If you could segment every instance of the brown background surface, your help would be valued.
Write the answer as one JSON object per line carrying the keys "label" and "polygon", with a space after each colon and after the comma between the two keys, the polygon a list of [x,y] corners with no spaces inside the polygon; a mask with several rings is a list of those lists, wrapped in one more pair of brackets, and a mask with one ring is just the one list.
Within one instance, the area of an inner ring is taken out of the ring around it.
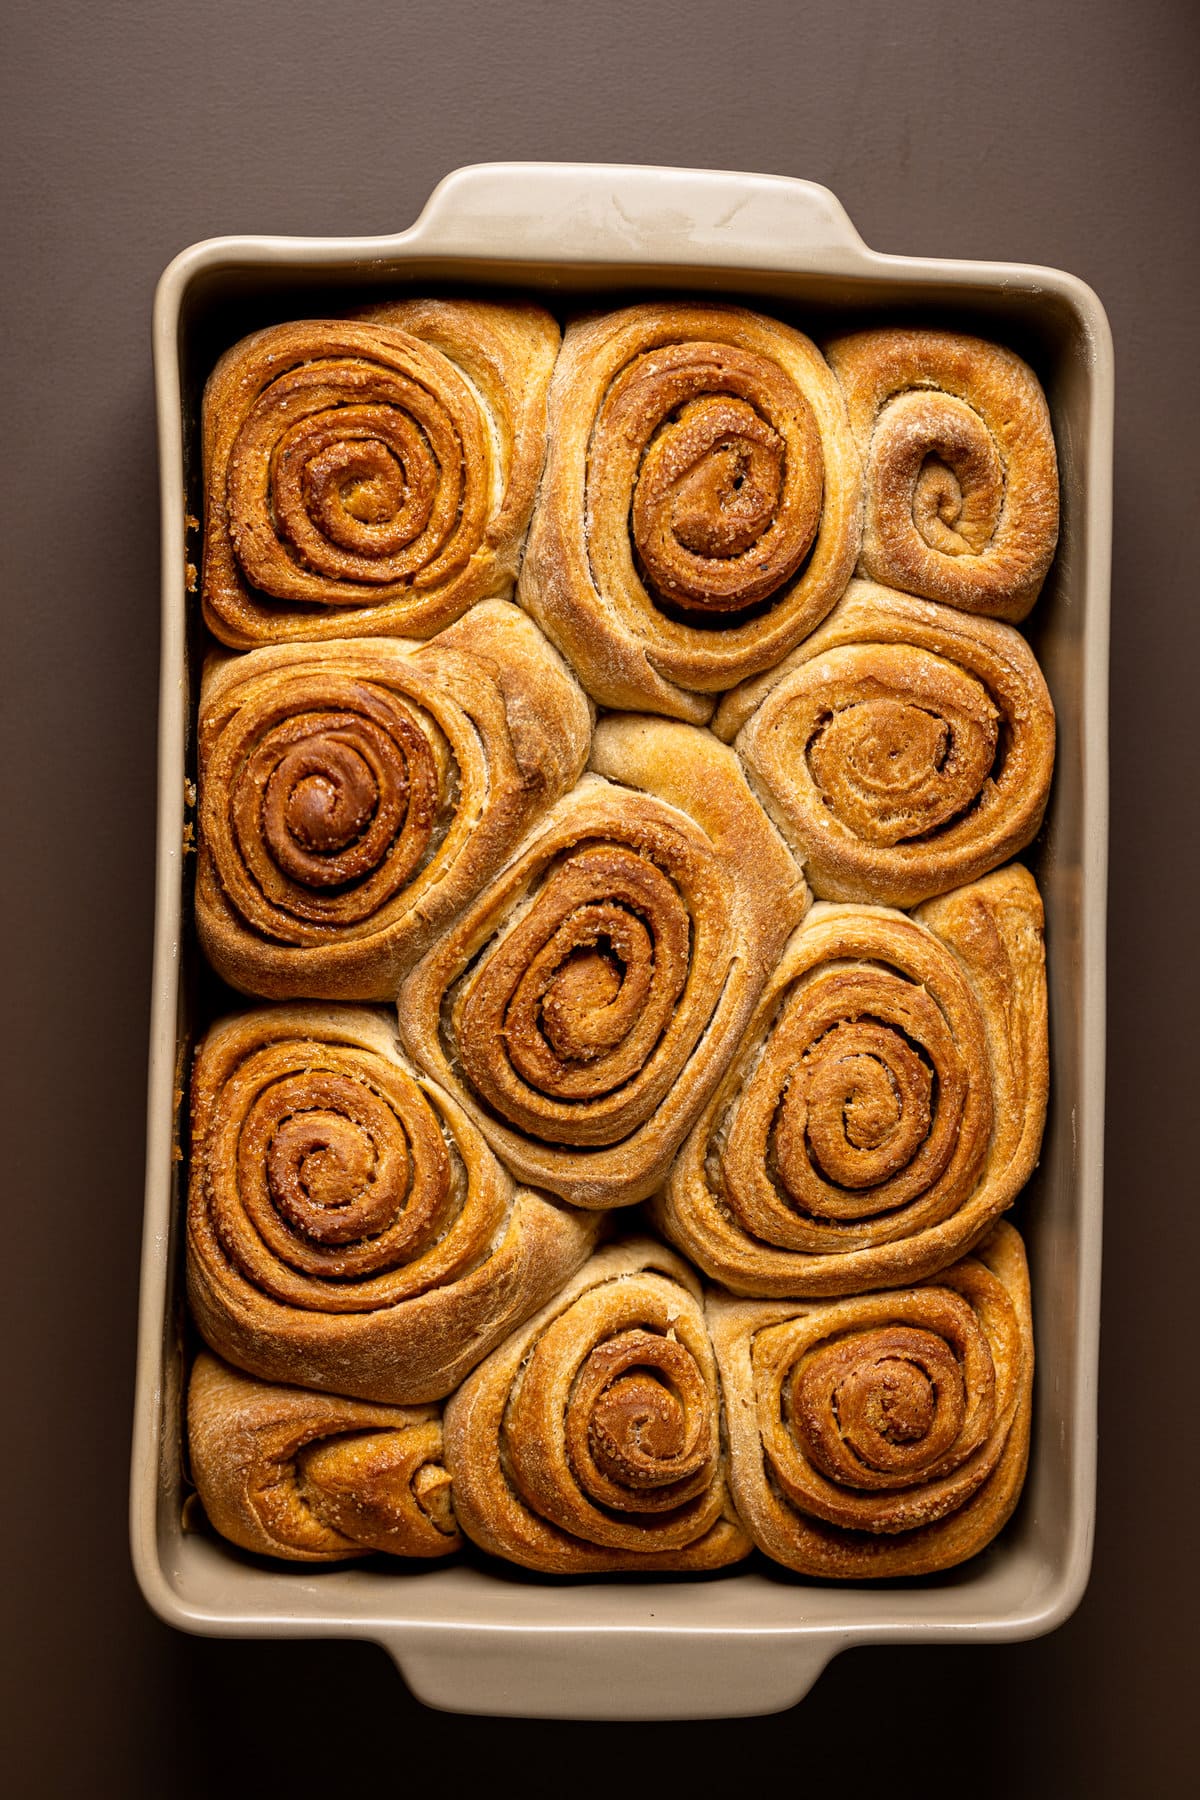
{"label": "brown background surface", "polygon": [[[402,1789],[428,1778],[453,1791],[502,1771],[529,1796],[655,1789],[707,1793],[726,1768],[750,1792],[770,1765],[796,1789],[906,1795],[952,1785],[975,1795],[1161,1795],[1186,1786],[1196,1714],[1196,1387],[1186,1362],[1197,1289],[1196,1168],[1187,1151],[1196,1088],[1198,599],[1193,546],[1197,506],[1198,10],[1186,0],[1001,6],[744,0],[339,4],[8,3],[0,101],[12,177],[3,265],[3,514],[7,984],[3,1328],[6,1774],[19,1795],[195,1795]],[[1050,262],[1094,284],[1112,316],[1119,373],[1113,632],[1110,1078],[1099,1527],[1093,1583],[1078,1615],[1053,1638],[1014,1647],[856,1650],[834,1663],[798,1711],[757,1722],[648,1726],[550,1725],[438,1717],[410,1700],[383,1653],[365,1645],[201,1642],[173,1634],[147,1614],[128,1571],[125,1514],[139,1232],[154,810],[158,546],[148,314],[157,273],[187,242],[222,232],[372,233],[408,224],[439,176],[458,164],[496,158],[639,161],[771,171],[819,179],[837,192],[869,244],[895,252]]]}

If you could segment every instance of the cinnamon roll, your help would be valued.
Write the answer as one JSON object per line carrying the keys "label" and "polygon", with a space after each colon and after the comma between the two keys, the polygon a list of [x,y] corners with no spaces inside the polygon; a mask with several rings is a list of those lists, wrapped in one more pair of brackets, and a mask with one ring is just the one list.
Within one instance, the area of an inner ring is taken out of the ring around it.
{"label": "cinnamon roll", "polygon": [[449,1476],[443,1464],[440,1408],[382,1406],[256,1381],[204,1352],[196,1360],[189,1385],[187,1414],[191,1470],[205,1513],[216,1532],[245,1549],[294,1561],[329,1562],[354,1559],[377,1551],[400,1557],[430,1559],[450,1555],[463,1543],[454,1518]]}
{"label": "cinnamon roll", "polygon": [[550,392],[550,448],[520,578],[520,599],[569,658],[588,691],[606,706],[663,713],[700,723],[712,712],[712,694],[776,663],[820,621],[843,591],[857,557],[861,532],[860,467],[840,390],[822,356],[805,336],[778,321],[736,307],[684,302],[636,306],[568,326]]}
{"label": "cinnamon roll", "polygon": [[865,512],[861,562],[862,571],[879,582],[965,610],[1018,622],[1033,606],[1054,556],[1058,533],[1059,493],[1055,444],[1045,396],[1033,371],[1014,352],[981,339],[945,330],[892,328],[851,333],[826,345],[826,354],[842,386],[864,467]]}
{"label": "cinnamon roll", "polygon": [[1033,1346],[1027,1266],[1021,1238],[1011,1226],[999,1222],[973,1253],[921,1285],[823,1303],[745,1301],[714,1293],[706,1309],[721,1372],[730,1436],[730,1479],[739,1512],[758,1547],[774,1560],[805,1575],[849,1579],[921,1575],[953,1567],[982,1550],[1007,1522],[1020,1495],[1029,1451]]}
{"label": "cinnamon roll", "polygon": [[661,1230],[709,1274],[737,1293],[781,1297],[855,1293],[924,1279],[968,1250],[1012,1202],[1035,1167],[1044,1123],[1048,1081],[1042,904],[1032,877],[1017,864],[924,905],[913,918],[882,908],[817,903],[796,932],[766,987],[732,1062],[681,1151],[652,1213]]}
{"label": "cinnamon roll", "polygon": [[494,1555],[541,1571],[567,1574],[627,1570],[707,1570],[736,1562],[751,1546],[728,1500],[717,1373],[697,1282],[690,1269],[663,1247],[643,1238],[599,1251],[545,1308],[469,1377],[445,1408],[445,1451],[459,1523],[469,1538]]}
{"label": "cinnamon roll", "polygon": [[589,1208],[628,1205],[652,1192],[725,1067],[788,934],[807,906],[807,892],[796,864],[747,786],[735,756],[704,731],[663,720],[612,716],[601,721],[594,736],[589,774],[557,805],[487,892],[479,897],[406,979],[399,998],[400,1029],[411,1057],[456,1098],[505,1162],[521,1178]]}
{"label": "cinnamon roll", "polygon": [[444,1397],[485,1354],[561,1286],[587,1256],[597,1236],[595,1220],[515,1185],[453,1099],[407,1069],[387,1016],[358,1009],[296,1006],[261,1009],[227,1019],[210,1030],[198,1051],[192,1085],[192,1148],[187,1234],[189,1303],[208,1345],[239,1367],[263,1378],[401,1406]]}
{"label": "cinnamon roll", "polygon": [[553,319],[539,306],[467,300],[411,300],[361,310],[347,318],[292,322],[254,333],[222,356],[206,387],[203,409],[205,524],[202,596],[205,621],[223,642],[242,649],[261,643],[381,635],[428,637],[461,615],[474,601],[511,592],[545,447],[545,396],[560,337]]}
{"label": "cinnamon roll", "polygon": [[1028,846],[1042,824],[1055,757],[1055,714],[1045,680],[1023,637],[1012,628],[856,579],[826,622],[775,671],[725,698],[715,724],[719,736],[733,736],[754,788],[798,855],[817,897],[909,906],[995,869]]}
{"label": "cinnamon roll", "polygon": [[581,774],[590,742],[590,705],[556,652],[516,606],[486,601],[425,646],[391,640],[276,646],[221,660],[204,677],[199,720],[199,845],[196,916],[201,942],[217,972],[239,989],[272,997],[394,1000],[401,974],[435,935],[496,873],[528,829]]}

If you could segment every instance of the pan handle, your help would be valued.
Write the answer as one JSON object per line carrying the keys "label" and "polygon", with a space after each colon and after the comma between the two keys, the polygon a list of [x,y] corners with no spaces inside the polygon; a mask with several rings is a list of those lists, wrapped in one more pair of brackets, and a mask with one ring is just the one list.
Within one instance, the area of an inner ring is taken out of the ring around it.
{"label": "pan handle", "polygon": [[722,266],[857,273],[875,262],[838,200],[828,189],[809,181],[766,175],[642,166],[541,163],[493,163],[462,167],[441,180],[404,240],[424,252],[449,256],[493,254],[502,260],[662,263],[694,262],[719,250]]}
{"label": "pan handle", "polygon": [[767,1639],[756,1633],[649,1631],[643,1629],[522,1628],[465,1629],[437,1626],[414,1632],[411,1627],[380,1637],[414,1695],[428,1706],[444,1711],[501,1716],[585,1720],[676,1720],[754,1716],[785,1710],[799,1702],[846,1639],[823,1632],[807,1638]]}

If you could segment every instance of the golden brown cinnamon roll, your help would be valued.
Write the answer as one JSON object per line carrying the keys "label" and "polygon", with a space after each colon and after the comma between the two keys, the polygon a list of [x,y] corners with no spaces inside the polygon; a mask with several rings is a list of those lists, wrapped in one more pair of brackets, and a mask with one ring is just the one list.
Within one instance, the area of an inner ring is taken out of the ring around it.
{"label": "golden brown cinnamon roll", "polygon": [[844,390],[864,468],[865,512],[861,564],[864,573],[885,584],[971,612],[1019,621],[1030,611],[1051,563],[1057,542],[1059,501],[1056,453],[1048,408],[1036,375],[1015,353],[984,340],[944,330],[895,328],[854,333],[830,342],[825,352]]}
{"label": "golden brown cinnamon roll", "polygon": [[518,1176],[588,1207],[620,1206],[644,1198],[663,1178],[676,1149],[719,1078],[788,933],[807,905],[807,891],[794,861],[748,788],[735,756],[702,730],[657,719],[610,716],[595,731],[589,775],[555,808],[501,875],[411,973],[399,994],[400,1027],[409,1052],[469,1113],[497,1152]]}
{"label": "golden brown cinnamon roll", "polygon": [[882,908],[817,903],[796,933],[768,984],[727,1072],[694,1128],[653,1208],[656,1224],[706,1272],[738,1293],[775,1296],[837,1295],[922,1279],[967,1251],[1013,1201],[1035,1166],[1044,1123],[1048,1077],[1042,904],[1032,877],[1017,864],[922,906],[913,918]]}
{"label": "golden brown cinnamon roll", "polygon": [[391,640],[277,646],[221,660],[204,677],[199,722],[200,797],[197,920],[202,946],[219,973],[242,990],[274,997],[393,999],[403,970],[502,865],[529,827],[578,778],[588,754],[590,705],[558,655],[517,607],[494,600],[480,605],[425,646]]}
{"label": "golden brown cinnamon roll", "polygon": [[715,723],[719,736],[731,737],[763,802],[796,852],[817,897],[908,906],[989,872],[1028,846],[1041,824],[1051,784],[1055,751],[1055,715],[1045,680],[1025,641],[1013,628],[856,580],[825,623],[775,671],[725,698]]}
{"label": "golden brown cinnamon roll", "polygon": [[188,1223],[188,1292],[193,1314],[205,1340],[230,1362],[260,1377],[405,1406],[439,1398],[577,1269],[594,1244],[597,1221],[515,1185],[453,1099],[414,1075],[402,1060],[388,1016],[359,1009],[296,1005],[238,1014],[211,1029],[198,1052],[192,1083],[192,1144]]}
{"label": "golden brown cinnamon roll", "polygon": [[952,1567],[982,1550],[1009,1519],[1019,1497],[1028,1455],[1033,1365],[1032,1325],[1025,1251],[1014,1228],[999,1222],[976,1251],[922,1285],[828,1302],[746,1301],[713,1293],[706,1308],[720,1367],[730,1433],[731,1483],[740,1515],[759,1547],[775,1560],[805,1575],[849,1579],[919,1575]]}
{"label": "golden brown cinnamon roll", "polygon": [[255,333],[225,353],[207,384],[203,412],[205,536],[202,590],[204,617],[219,639],[233,646],[371,635],[430,636],[482,598],[510,593],[544,452],[546,392],[559,341],[558,327],[539,306],[467,300],[411,300],[363,310],[349,318],[292,322]]}
{"label": "golden brown cinnamon roll", "polygon": [[634,1239],[598,1252],[545,1308],[466,1380],[445,1409],[445,1445],[459,1523],[473,1541],[493,1554],[538,1570],[567,1574],[637,1569],[698,1571],[720,1567],[746,1556],[750,1545],[728,1502],[717,1374],[696,1279],[681,1260],[648,1239]]}
{"label": "golden brown cinnamon roll", "polygon": [[840,391],[821,355],[806,337],[779,322],[730,305],[640,305],[568,327],[550,391],[550,449],[520,578],[520,599],[569,658],[588,691],[608,707],[654,711],[701,723],[712,711],[711,694],[776,663],[820,621],[841,594],[855,564],[861,533],[860,468]]}
{"label": "golden brown cinnamon roll", "polygon": [[191,1471],[208,1520],[221,1535],[245,1549],[295,1561],[332,1563],[381,1551],[394,1556],[428,1559],[446,1556],[462,1546],[442,1454],[441,1408],[381,1406],[257,1381],[204,1352],[196,1360],[189,1385],[187,1413]]}

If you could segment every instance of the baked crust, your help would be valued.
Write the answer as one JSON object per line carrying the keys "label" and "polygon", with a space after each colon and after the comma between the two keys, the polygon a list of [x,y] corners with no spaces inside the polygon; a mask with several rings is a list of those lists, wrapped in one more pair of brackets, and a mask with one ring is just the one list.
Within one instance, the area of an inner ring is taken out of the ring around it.
{"label": "baked crust", "polygon": [[928,328],[894,328],[846,334],[826,345],[826,354],[842,386],[864,469],[865,501],[861,571],[879,582],[974,613],[1017,621],[1029,614],[1053,559],[1058,533],[1059,489],[1054,436],[1044,394],[1031,368],[1012,351],[973,336]]}
{"label": "baked crust", "polygon": [[712,714],[712,694],[780,660],[833,607],[853,571],[861,535],[860,468],[840,389],[813,343],[778,321],[738,307],[677,303],[639,306],[569,324],[550,387],[550,446],[520,578],[519,598],[568,657],[589,692],[607,707],[658,712],[700,724]]}
{"label": "baked crust", "polygon": [[278,646],[210,659],[202,687],[199,721],[199,830],[196,905],[201,946],[217,971],[236,988],[266,997],[393,1000],[404,970],[501,867],[528,829],[578,779],[588,755],[591,706],[558,654],[518,607],[492,600],[482,603],[426,645],[389,639]]}
{"label": "baked crust", "polygon": [[449,1476],[442,1463],[441,1407],[391,1407],[260,1382],[202,1351],[193,1367],[188,1393],[187,1414],[191,1471],[205,1512],[215,1531],[244,1549],[294,1561],[331,1563],[375,1553],[430,1560],[451,1554],[463,1543],[452,1510]]}
{"label": "baked crust", "polygon": [[406,978],[399,997],[400,1032],[413,1059],[455,1098],[517,1176],[587,1207],[625,1206],[645,1197],[661,1182],[680,1143],[727,1064],[751,1010],[809,896],[797,866],[747,786],[736,757],[704,731],[652,717],[612,716],[595,729],[589,774],[553,809],[504,871]]}
{"label": "baked crust", "polygon": [[1013,1201],[1036,1166],[1048,1099],[1048,1060],[1042,905],[1035,882],[1018,864],[920,907],[913,918],[884,908],[817,903],[794,935],[763,993],[732,1062],[685,1144],[651,1213],[660,1230],[712,1277],[739,1294],[779,1296],[835,1296],[926,1279],[970,1249]]}
{"label": "baked crust", "polygon": [[1040,828],[1052,780],[1056,736],[1053,704],[1037,662],[1021,635],[1010,627],[856,579],[826,622],[774,671],[725,697],[713,726],[719,736],[733,739],[754,788],[803,864],[816,896],[907,907],[987,873],[1025,849]]}
{"label": "baked crust", "polygon": [[711,1292],[706,1309],[720,1367],[730,1440],[730,1480],[738,1510],[756,1545],[774,1560],[806,1576],[851,1579],[922,1575],[953,1567],[985,1548],[1012,1515],[1023,1484],[1029,1449],[1034,1352],[1027,1266],[1023,1244],[1013,1227],[1001,1221],[976,1250],[923,1285],[829,1302],[751,1301]]}
{"label": "baked crust", "polygon": [[550,1303],[471,1375],[446,1406],[445,1449],[459,1521],[467,1536],[493,1555],[545,1572],[563,1574],[634,1570],[706,1570],[724,1566],[749,1554],[750,1544],[728,1500],[717,1374],[696,1277],[669,1249],[648,1239],[635,1239],[598,1251]]}
{"label": "baked crust", "polygon": [[188,1292],[193,1315],[207,1343],[229,1361],[262,1378],[403,1406],[439,1399],[576,1270],[595,1243],[598,1220],[516,1186],[453,1099],[407,1068],[389,1015],[360,1009],[294,1005],[237,1014],[212,1028],[198,1050],[192,1084],[192,1145],[188,1216]]}
{"label": "baked crust", "polygon": [[205,621],[230,646],[377,635],[429,637],[483,598],[511,594],[545,448],[546,393],[559,342],[559,327],[540,306],[457,299],[404,301],[360,310],[342,319],[308,320],[271,327],[245,338],[220,359],[206,387],[203,405],[205,532],[202,596]]}
{"label": "baked crust", "polygon": [[[1054,710],[1035,657],[1007,623],[1029,613],[1055,553],[1059,487],[1049,412],[1035,376],[1011,351],[958,333],[904,328],[841,335],[822,352],[791,326],[740,307],[689,301],[632,306],[559,327],[539,306],[411,299],[257,332],[223,356],[204,393],[204,620],[234,652],[209,656],[201,692],[197,925],[208,960],[236,988],[296,1004],[251,1010],[214,1025],[195,1055],[187,1235],[189,1304],[209,1345],[192,1370],[188,1428],[199,1495],[216,1529],[247,1550],[297,1560],[446,1555],[468,1537],[490,1554],[550,1574],[722,1568],[752,1549],[813,1577],[907,1576],[950,1568],[989,1543],[1016,1505],[1028,1455],[1033,1350],[1024,1248],[1002,1214],[1037,1164],[1048,1088],[1042,901],[1016,856],[1040,828],[1054,764]],[[727,1290],[708,1295],[683,1257],[641,1235],[596,1251],[605,1211],[645,1200],[656,1228]],[[325,1001],[395,1001],[394,1015]]]}

